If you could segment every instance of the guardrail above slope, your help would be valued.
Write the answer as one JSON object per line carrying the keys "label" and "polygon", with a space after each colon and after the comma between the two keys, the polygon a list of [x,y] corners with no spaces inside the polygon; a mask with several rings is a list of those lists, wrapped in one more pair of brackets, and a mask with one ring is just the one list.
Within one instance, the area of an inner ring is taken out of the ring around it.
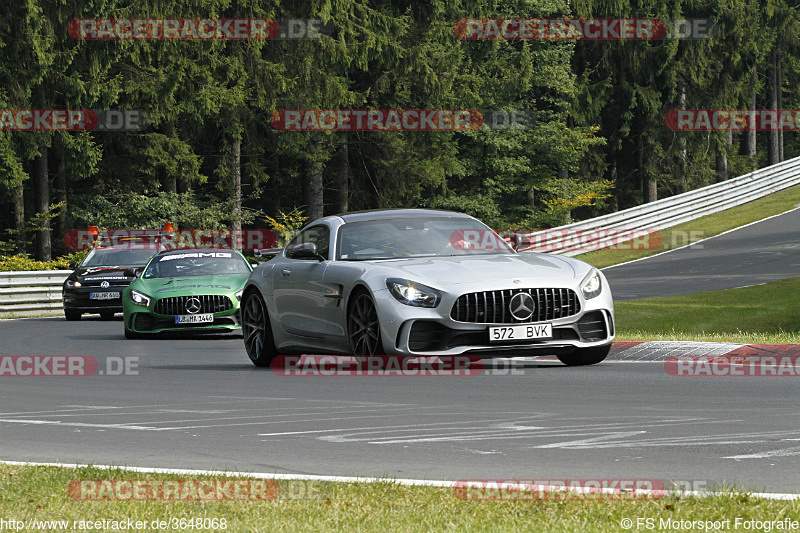
{"label": "guardrail above slope", "polygon": [[576,255],[640,237],[661,229],[670,227],[752,201],[800,183],[800,157],[798,157],[716,184],[606,215],[558,227],[522,235],[521,250],[545,251],[568,255]]}
{"label": "guardrail above slope", "polygon": [[70,270],[44,270],[40,271],[0,272],[0,314],[12,314],[21,316],[60,312],[62,308],[62,285],[71,272]]}

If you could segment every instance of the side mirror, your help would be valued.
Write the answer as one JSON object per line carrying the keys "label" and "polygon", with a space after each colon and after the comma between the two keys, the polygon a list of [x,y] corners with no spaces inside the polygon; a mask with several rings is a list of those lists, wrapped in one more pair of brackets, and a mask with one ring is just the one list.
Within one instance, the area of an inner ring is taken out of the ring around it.
{"label": "side mirror", "polygon": [[309,242],[295,245],[287,255],[291,258],[296,259],[316,259],[320,261],[325,260],[317,253],[317,248],[315,243]]}
{"label": "side mirror", "polygon": [[515,251],[517,251],[522,247],[523,243],[523,234],[519,233],[515,233],[513,241],[514,241],[514,245],[513,247]]}
{"label": "side mirror", "polygon": [[75,262],[69,264],[69,269],[71,269],[73,270],[77,268],[79,263]]}

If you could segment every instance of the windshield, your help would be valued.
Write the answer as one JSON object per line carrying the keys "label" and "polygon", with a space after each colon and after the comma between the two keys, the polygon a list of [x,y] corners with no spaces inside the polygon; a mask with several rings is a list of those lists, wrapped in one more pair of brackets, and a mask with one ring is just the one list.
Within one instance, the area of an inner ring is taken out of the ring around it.
{"label": "windshield", "polygon": [[156,253],[154,249],[132,249],[128,246],[116,248],[95,248],[89,252],[80,265],[82,267],[133,267],[145,265],[150,258]]}
{"label": "windshield", "polygon": [[159,256],[153,259],[143,274],[143,278],[163,278],[199,276],[250,274],[250,269],[247,263],[241,256],[234,252],[186,252],[188,253],[171,254]]}
{"label": "windshield", "polygon": [[493,231],[477,220],[466,217],[423,217],[377,220],[345,224],[339,230],[337,253],[337,260],[367,260],[430,257],[443,257],[482,254],[514,254],[514,250]]}

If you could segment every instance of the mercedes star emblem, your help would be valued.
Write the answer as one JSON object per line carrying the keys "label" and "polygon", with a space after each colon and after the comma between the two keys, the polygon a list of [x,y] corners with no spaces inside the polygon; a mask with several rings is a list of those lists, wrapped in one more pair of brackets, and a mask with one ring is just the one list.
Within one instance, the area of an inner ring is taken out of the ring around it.
{"label": "mercedes star emblem", "polygon": [[101,288],[105,289],[109,288],[110,284],[108,281],[102,281],[100,285]]}
{"label": "mercedes star emblem", "polygon": [[192,297],[187,300],[186,305],[186,311],[191,314],[195,314],[199,312],[201,308],[201,304],[199,298]]}
{"label": "mercedes star emblem", "polygon": [[516,320],[523,321],[530,319],[533,314],[535,306],[534,300],[530,294],[522,292],[516,294],[511,298],[509,306],[510,313]]}

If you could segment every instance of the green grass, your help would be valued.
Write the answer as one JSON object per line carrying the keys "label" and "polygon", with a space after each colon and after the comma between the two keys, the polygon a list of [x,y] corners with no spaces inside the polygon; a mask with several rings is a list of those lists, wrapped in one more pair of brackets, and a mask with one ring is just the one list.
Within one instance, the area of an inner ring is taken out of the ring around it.
{"label": "green grass", "polygon": [[[691,221],[660,231],[663,242],[661,246],[651,250],[604,249],[579,255],[578,258],[600,268],[645,257],[716,235],[746,224],[788,211],[800,205],[800,186],[795,186],[743,205]],[[621,243],[620,248],[624,246],[630,247],[630,243]]]}
{"label": "green grass", "polygon": [[800,278],[791,278],[751,287],[705,292],[679,296],[649,298],[615,303],[615,312],[617,324],[617,340],[686,340],[766,344],[800,343],[800,314],[795,312],[800,294]]}
{"label": "green grass", "polygon": [[[683,520],[723,520],[736,518],[763,520],[800,520],[800,500],[771,500],[733,492],[705,497],[669,495],[660,500],[480,501],[467,501],[457,498],[451,488],[408,486],[385,482],[365,483],[312,483],[315,488],[311,499],[293,498],[256,502],[180,502],[82,501],[69,498],[67,490],[70,481],[77,479],[181,479],[187,476],[140,474],[118,470],[0,465],[0,518],[20,520],[139,520],[144,521],[199,518],[225,518],[227,527],[216,531],[280,532],[309,531],[494,531],[612,532],[623,531],[620,520],[643,518]],[[306,482],[280,481],[281,489],[288,485]],[[309,494],[301,489],[293,494]]]}

